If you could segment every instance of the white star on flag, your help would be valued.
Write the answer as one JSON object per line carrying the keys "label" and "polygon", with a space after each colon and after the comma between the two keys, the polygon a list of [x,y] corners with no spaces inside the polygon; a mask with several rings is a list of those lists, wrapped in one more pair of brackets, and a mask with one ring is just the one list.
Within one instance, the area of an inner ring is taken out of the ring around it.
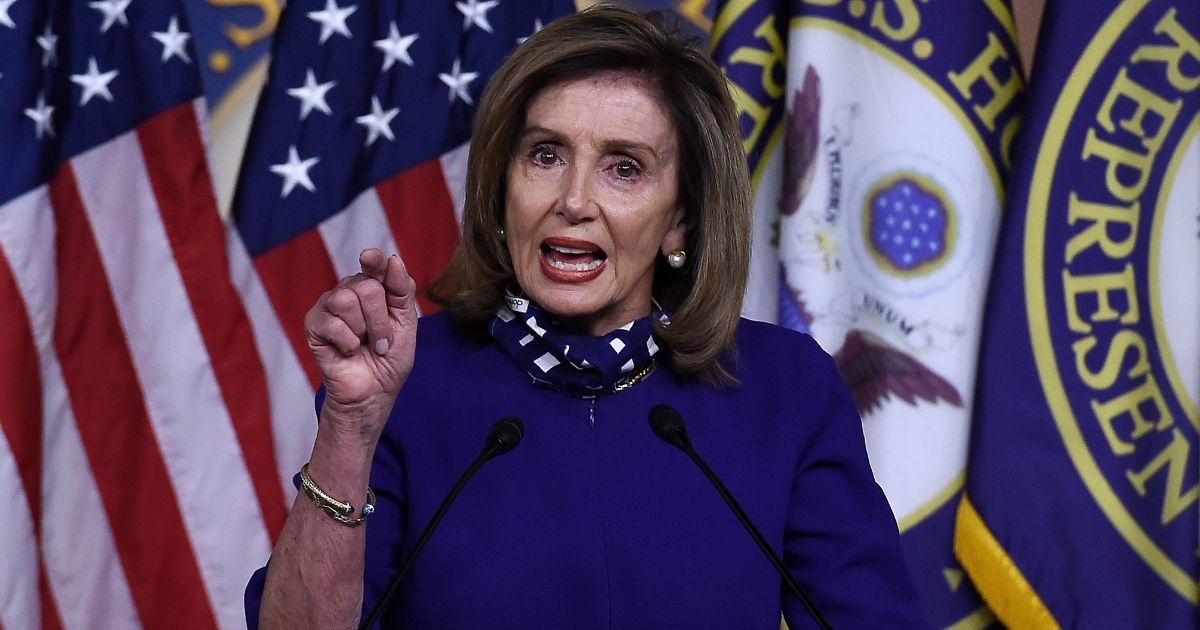
{"label": "white star on flag", "polygon": [[97,10],[104,14],[104,20],[100,32],[105,33],[112,27],[114,23],[119,22],[124,26],[128,27],[128,23],[125,12],[132,0],[98,0],[89,3],[89,7]]}
{"label": "white star on flag", "polygon": [[400,107],[384,111],[377,97],[372,96],[372,113],[360,116],[355,119],[357,123],[362,125],[368,130],[368,136],[364,146],[370,146],[381,134],[390,141],[395,139],[390,127],[390,121],[399,113]]}
{"label": "white star on flag", "polygon": [[315,192],[315,187],[309,176],[308,171],[314,165],[319,162],[319,158],[313,157],[301,160],[298,155],[295,145],[290,145],[287,163],[270,165],[270,170],[283,178],[281,198],[286,197],[298,184],[310,192]]}
{"label": "white star on flag", "polygon": [[494,32],[487,19],[487,12],[494,8],[499,4],[499,0],[485,0],[481,2],[478,0],[468,0],[465,2],[456,2],[455,6],[464,15],[463,28],[468,29],[473,24],[489,33]]}
{"label": "white star on flag", "polygon": [[467,85],[472,81],[478,77],[478,73],[472,72],[462,72],[460,60],[456,59],[450,73],[439,73],[439,79],[450,88],[449,97],[449,102],[452,104],[456,96],[470,105],[474,103],[467,89]]}
{"label": "white star on flag", "polygon": [[373,45],[385,55],[381,71],[387,72],[397,60],[411,67],[415,64],[408,52],[409,48],[420,35],[415,34],[400,36],[396,23],[392,21],[389,28],[389,36],[384,39],[376,40]]}
{"label": "white star on flag", "polygon": [[38,140],[42,139],[43,133],[48,134],[51,138],[55,135],[51,124],[54,107],[45,105],[44,93],[38,96],[37,104],[35,108],[26,108],[24,112],[26,116],[33,120],[36,125],[36,136]]}
{"label": "white star on flag", "polygon": [[151,36],[163,46],[161,62],[165,63],[173,57],[177,56],[187,63],[192,63],[186,51],[186,44],[191,35],[178,29],[177,16],[172,16],[166,32],[152,32]]}
{"label": "white star on flag", "polygon": [[70,80],[82,87],[83,91],[81,96],[80,105],[86,105],[97,94],[109,102],[113,102],[114,98],[107,85],[120,73],[115,70],[101,73],[98,68],[94,57],[90,57],[87,73],[71,75]]}
{"label": "white star on flag", "polygon": [[520,37],[516,39],[516,44],[523,44],[529,37],[538,32],[544,28],[544,26],[540,18],[535,18],[534,24],[534,28],[530,36]]}
{"label": "white star on flag", "polygon": [[311,68],[307,70],[305,85],[300,87],[287,89],[288,94],[300,100],[301,105],[300,120],[304,120],[311,111],[315,108],[328,115],[333,115],[331,110],[325,99],[326,93],[337,84],[335,80],[322,84],[317,84],[314,74]]}
{"label": "white star on flag", "polygon": [[56,48],[58,36],[51,31],[50,24],[48,23],[43,34],[35,38],[36,42],[43,52],[42,63],[43,68],[49,67],[52,64],[57,65],[57,59]]}
{"label": "white star on flag", "polygon": [[9,10],[12,5],[15,4],[16,0],[0,0],[0,24],[10,28],[15,29],[16,25],[9,14]]}
{"label": "white star on flag", "polygon": [[326,0],[326,7],[320,11],[311,11],[307,14],[309,18],[321,24],[321,34],[318,42],[323,45],[335,32],[349,38],[353,38],[346,23],[347,17],[356,11],[357,7],[351,4],[346,7],[339,7],[334,0]]}

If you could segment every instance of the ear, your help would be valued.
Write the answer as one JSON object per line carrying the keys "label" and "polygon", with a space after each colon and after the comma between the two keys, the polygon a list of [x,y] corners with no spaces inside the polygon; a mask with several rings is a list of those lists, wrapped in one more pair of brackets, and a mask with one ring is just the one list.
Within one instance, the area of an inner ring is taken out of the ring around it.
{"label": "ear", "polygon": [[678,249],[682,250],[686,249],[686,241],[687,225],[685,221],[686,213],[682,205],[677,205],[673,211],[673,225],[664,236],[661,248],[661,253],[665,256],[672,251]]}

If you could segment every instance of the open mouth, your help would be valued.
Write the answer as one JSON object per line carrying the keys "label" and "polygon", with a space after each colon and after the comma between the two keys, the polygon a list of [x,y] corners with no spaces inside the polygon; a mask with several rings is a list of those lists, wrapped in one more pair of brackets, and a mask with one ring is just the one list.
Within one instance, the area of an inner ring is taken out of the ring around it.
{"label": "open mouth", "polygon": [[606,253],[601,249],[589,243],[577,242],[566,244],[560,241],[547,240],[541,244],[542,259],[553,269],[566,272],[588,272],[593,271],[601,267],[607,259]]}

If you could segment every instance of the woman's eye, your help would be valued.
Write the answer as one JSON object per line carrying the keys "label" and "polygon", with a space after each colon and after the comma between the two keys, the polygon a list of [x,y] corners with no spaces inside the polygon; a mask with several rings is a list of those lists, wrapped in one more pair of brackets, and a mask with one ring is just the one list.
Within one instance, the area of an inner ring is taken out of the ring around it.
{"label": "woman's eye", "polygon": [[626,160],[620,162],[615,165],[614,170],[617,175],[622,178],[625,179],[636,177],[640,172],[638,165],[632,161]]}
{"label": "woman's eye", "polygon": [[534,162],[539,165],[544,166],[552,166],[558,163],[559,159],[556,150],[552,147],[542,145],[533,148],[531,155]]}

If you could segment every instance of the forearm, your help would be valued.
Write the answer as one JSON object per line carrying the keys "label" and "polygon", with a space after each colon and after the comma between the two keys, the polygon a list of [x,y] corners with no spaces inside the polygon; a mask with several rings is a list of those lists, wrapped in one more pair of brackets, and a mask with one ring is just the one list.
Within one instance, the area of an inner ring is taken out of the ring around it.
{"label": "forearm", "polygon": [[[415,284],[397,255],[388,257],[375,248],[360,253],[361,273],[343,277],[337,286],[323,294],[305,316],[305,336],[321,374],[326,395],[307,473],[325,495],[354,506],[348,518],[358,518],[366,500],[373,454],[397,395],[413,365],[417,325]],[[352,526],[338,521],[302,492],[298,495],[273,552],[263,589],[259,619],[262,628],[355,628],[362,613],[366,523]]]}
{"label": "forearm", "polygon": [[[260,616],[261,628],[353,628],[358,625],[362,604],[366,524],[351,527],[337,521],[301,491],[297,497],[273,553],[266,580]],[[344,434],[336,427],[345,425],[329,421],[324,412],[308,469],[309,476],[327,495],[352,504],[355,509],[352,518],[359,517],[365,500],[374,448],[374,440]]]}

